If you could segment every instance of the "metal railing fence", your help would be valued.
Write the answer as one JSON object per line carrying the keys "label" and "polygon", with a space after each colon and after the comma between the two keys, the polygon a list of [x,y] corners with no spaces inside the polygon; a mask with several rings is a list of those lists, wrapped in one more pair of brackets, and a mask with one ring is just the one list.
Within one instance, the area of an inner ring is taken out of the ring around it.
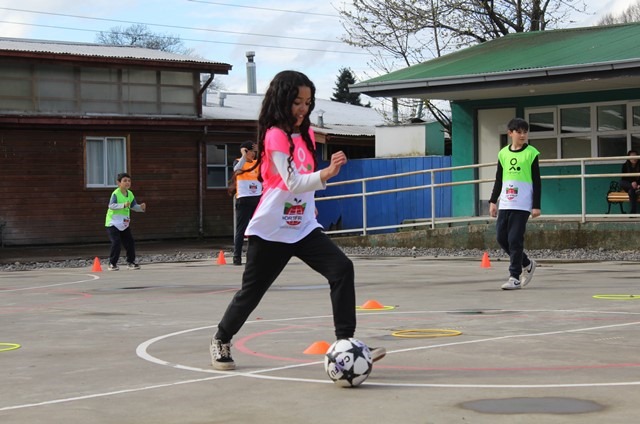
{"label": "metal railing fence", "polygon": [[[315,202],[355,198],[360,198],[362,202],[362,227],[326,231],[330,234],[358,233],[366,236],[370,231],[429,226],[434,229],[439,224],[474,221],[491,219],[487,216],[443,217],[436,217],[436,189],[444,187],[488,183],[493,183],[495,179],[480,179],[434,183],[438,173],[449,172],[453,173],[457,171],[490,167],[496,168],[497,162],[486,163],[415,171],[355,179],[344,181],[327,183],[327,187],[356,184],[360,184],[360,192],[356,193],[323,197],[318,197]],[[416,190],[430,190],[431,217],[419,222],[379,226],[367,226],[367,198],[374,196]],[[545,219],[579,220],[582,224],[591,219],[616,219],[615,215],[601,214],[587,214],[586,183],[587,179],[604,178],[610,177],[618,179],[622,176],[640,176],[640,174],[604,173],[591,174],[587,173],[587,165],[621,163],[630,158],[629,156],[557,159],[540,160],[540,166],[550,170],[556,165],[571,166],[579,165],[580,173],[573,175],[541,175],[542,180],[579,179],[581,189],[581,210],[579,214],[544,215]],[[367,184],[373,181],[404,177],[421,174],[430,174],[431,183],[407,187],[372,191],[368,191]],[[640,214],[626,216],[636,217]]]}

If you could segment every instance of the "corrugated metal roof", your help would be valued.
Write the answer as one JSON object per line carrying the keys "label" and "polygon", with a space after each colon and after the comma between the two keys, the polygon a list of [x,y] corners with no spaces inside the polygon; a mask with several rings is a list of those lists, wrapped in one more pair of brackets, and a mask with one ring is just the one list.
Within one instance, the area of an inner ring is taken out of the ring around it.
{"label": "corrugated metal roof", "polygon": [[[323,127],[319,127],[312,121],[312,125],[314,132],[328,135],[351,136],[357,137],[362,136],[375,136],[375,126],[357,125],[352,125],[328,124],[324,123]],[[381,122],[378,126],[383,124]]]}
{"label": "corrugated metal roof", "polygon": [[448,55],[368,80],[354,86],[376,83],[461,77],[465,76],[506,73],[522,70],[547,70],[551,68],[573,67],[597,64],[608,64],[640,59],[640,23],[534,32],[512,34],[452,53]]}
{"label": "corrugated metal roof", "polygon": [[[321,99],[316,99],[315,108],[310,117],[315,132],[333,135],[360,136],[375,136],[375,127],[384,124],[384,119],[381,114],[374,109]],[[257,120],[264,96],[263,94],[224,93],[224,106],[220,106],[220,93],[208,93],[207,100],[207,106],[203,107],[203,117],[213,119]],[[323,115],[324,127],[317,126],[320,111],[324,111]]]}
{"label": "corrugated metal roof", "polygon": [[188,63],[196,65],[228,65],[224,63],[209,61],[201,58],[151,49],[131,46],[115,46],[99,44],[56,41],[10,38],[4,38],[0,37],[0,51],[15,52],[48,53],[48,54],[78,56],[126,59],[136,59]]}

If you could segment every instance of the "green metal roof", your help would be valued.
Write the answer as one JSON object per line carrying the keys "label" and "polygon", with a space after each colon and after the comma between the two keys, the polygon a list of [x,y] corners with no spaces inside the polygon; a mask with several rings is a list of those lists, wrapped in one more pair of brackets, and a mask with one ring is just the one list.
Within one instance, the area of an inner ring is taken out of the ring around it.
{"label": "green metal roof", "polygon": [[536,70],[560,67],[577,67],[602,63],[622,62],[628,60],[636,60],[640,58],[640,23],[520,33],[512,34],[458,51],[432,60],[365,81],[355,86],[378,83],[463,77],[465,76],[502,73],[520,70]]}

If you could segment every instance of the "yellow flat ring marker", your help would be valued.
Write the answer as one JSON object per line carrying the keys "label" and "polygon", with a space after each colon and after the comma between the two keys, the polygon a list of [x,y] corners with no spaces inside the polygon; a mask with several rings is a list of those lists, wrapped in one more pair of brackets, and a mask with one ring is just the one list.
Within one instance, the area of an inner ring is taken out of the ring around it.
{"label": "yellow flat ring marker", "polygon": [[392,336],[403,338],[423,338],[446,337],[457,336],[463,333],[457,330],[443,329],[408,329],[406,330],[401,330],[393,332]]}
{"label": "yellow flat ring marker", "polygon": [[395,309],[395,306],[384,306],[380,308],[364,308],[361,306],[356,306],[356,310],[363,311],[375,311],[390,310]]}
{"label": "yellow flat ring marker", "polygon": [[21,345],[13,343],[0,343],[0,352],[7,351],[9,351],[17,349],[21,347]]}
{"label": "yellow flat ring marker", "polygon": [[640,300],[640,295],[626,294],[605,294],[601,295],[595,295],[592,297],[598,299],[615,300],[636,300],[636,299]]}

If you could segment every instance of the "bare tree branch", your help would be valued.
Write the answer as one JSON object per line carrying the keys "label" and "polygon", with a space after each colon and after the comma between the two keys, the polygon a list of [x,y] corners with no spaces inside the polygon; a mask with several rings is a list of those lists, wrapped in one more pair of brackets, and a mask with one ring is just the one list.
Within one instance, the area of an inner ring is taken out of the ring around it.
{"label": "bare tree branch", "polygon": [[[412,65],[453,52],[461,48],[505,36],[511,33],[537,31],[559,27],[567,22],[570,13],[586,13],[585,0],[387,0],[383,2],[375,0],[352,0],[349,5],[344,5],[338,10],[345,33],[343,41],[351,45],[363,48],[373,54],[369,65],[381,74]],[[426,99],[423,104],[434,118],[450,131],[451,123],[447,113]],[[408,102],[399,102],[411,113],[421,110],[414,99]]]}
{"label": "bare tree branch", "polygon": [[171,35],[154,34],[146,25],[140,24],[134,24],[128,27],[114,27],[107,31],[101,31],[96,36],[96,42],[103,44],[123,46],[135,46],[188,55],[193,54],[193,49],[188,49],[184,47],[183,43],[179,37]]}

